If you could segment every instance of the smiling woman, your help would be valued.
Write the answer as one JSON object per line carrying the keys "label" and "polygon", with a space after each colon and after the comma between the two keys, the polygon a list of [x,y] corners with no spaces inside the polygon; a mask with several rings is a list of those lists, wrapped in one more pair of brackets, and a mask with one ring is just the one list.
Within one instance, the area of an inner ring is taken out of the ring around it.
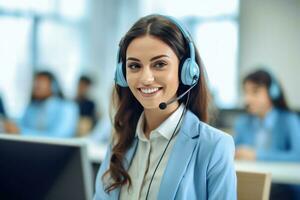
{"label": "smiling woman", "polygon": [[124,37],[120,44],[118,63],[115,78],[115,103],[116,113],[114,120],[115,138],[101,166],[96,179],[96,192],[94,199],[221,199],[236,200],[236,178],[233,161],[234,150],[233,139],[228,135],[207,125],[208,92],[204,76],[204,70],[200,57],[188,32],[180,22],[171,17],[156,15],[149,15],[137,21]]}
{"label": "smiling woman", "polygon": [[[152,36],[146,35],[132,41],[128,47],[127,51],[126,76],[129,87],[135,97],[143,106],[146,112],[156,108],[157,109],[160,103],[175,97],[179,83],[178,70],[179,60],[173,50],[168,45],[157,38]],[[178,101],[167,108],[170,110],[175,110],[178,106]]]}

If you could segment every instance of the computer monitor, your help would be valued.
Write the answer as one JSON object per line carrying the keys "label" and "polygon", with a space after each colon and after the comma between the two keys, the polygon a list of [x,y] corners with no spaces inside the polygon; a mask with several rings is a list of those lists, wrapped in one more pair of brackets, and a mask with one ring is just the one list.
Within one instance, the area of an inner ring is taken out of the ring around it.
{"label": "computer monitor", "polygon": [[24,200],[70,200],[88,200],[92,199],[92,181],[91,166],[87,157],[86,145],[82,140],[71,139],[32,138],[17,136],[0,135],[0,199],[9,200],[21,199]]}

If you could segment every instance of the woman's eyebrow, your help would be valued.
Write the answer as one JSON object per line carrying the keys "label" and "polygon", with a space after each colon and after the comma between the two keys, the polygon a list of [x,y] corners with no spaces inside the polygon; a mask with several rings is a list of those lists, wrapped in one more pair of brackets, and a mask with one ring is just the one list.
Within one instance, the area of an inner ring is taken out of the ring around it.
{"label": "woman's eyebrow", "polygon": [[[159,55],[154,57],[153,56],[150,60],[150,61],[154,61],[154,60],[164,57],[168,57],[169,59],[169,56],[167,55]],[[130,61],[128,60],[136,61],[140,61],[140,60],[134,57],[129,57],[125,60]]]}
{"label": "woman's eyebrow", "polygon": [[129,61],[127,60],[140,61],[139,59],[133,57],[129,57],[125,60]]}
{"label": "woman's eyebrow", "polygon": [[167,55],[160,55],[156,56],[150,59],[150,61],[151,61],[164,57],[170,57]]}

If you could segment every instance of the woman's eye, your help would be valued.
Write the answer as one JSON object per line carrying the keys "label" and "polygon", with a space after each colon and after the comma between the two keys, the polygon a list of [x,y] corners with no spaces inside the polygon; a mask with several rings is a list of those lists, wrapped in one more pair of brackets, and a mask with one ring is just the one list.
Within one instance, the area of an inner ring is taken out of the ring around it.
{"label": "woman's eye", "polygon": [[158,68],[162,68],[166,65],[168,65],[164,62],[160,62],[162,61],[154,63],[154,67]]}
{"label": "woman's eye", "polygon": [[140,65],[137,63],[130,63],[126,65],[128,66],[127,67],[133,70],[140,68]]}

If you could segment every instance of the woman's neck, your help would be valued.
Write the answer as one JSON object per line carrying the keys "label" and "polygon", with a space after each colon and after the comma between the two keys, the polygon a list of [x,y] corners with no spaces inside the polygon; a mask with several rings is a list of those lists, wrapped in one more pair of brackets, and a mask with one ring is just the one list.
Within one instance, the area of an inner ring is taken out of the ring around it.
{"label": "woman's neck", "polygon": [[144,124],[144,132],[146,137],[149,138],[150,134],[151,131],[155,129],[173,113],[176,111],[179,106],[179,104],[178,102],[170,105],[164,110],[158,109],[160,108],[154,109],[145,109],[144,112],[145,119]]}

